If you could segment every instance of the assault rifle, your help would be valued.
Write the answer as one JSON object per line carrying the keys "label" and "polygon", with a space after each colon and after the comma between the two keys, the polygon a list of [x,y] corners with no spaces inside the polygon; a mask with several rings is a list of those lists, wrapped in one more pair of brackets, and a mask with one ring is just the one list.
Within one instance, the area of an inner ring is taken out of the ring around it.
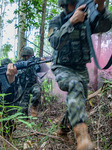
{"label": "assault rifle", "polygon": [[[78,0],[78,1],[74,10],[69,14],[64,17],[64,21],[67,21],[69,18],[70,20],[70,18],[74,13],[79,6],[80,8],[80,6],[85,4],[87,6],[82,10],[85,12],[87,12],[87,17],[86,15],[85,20],[89,19],[89,22],[95,25],[96,25],[97,21],[100,19],[102,19],[102,14],[97,10],[97,6],[94,1],[95,0]],[[105,32],[110,29],[111,27],[111,25],[109,21],[107,20],[109,19],[105,19],[105,22],[108,27],[108,29],[107,28],[106,26],[106,31],[104,31],[104,27],[101,28],[103,28],[103,32]],[[88,15],[89,13],[89,17],[88,19]]]}
{"label": "assault rifle", "polygon": [[[83,11],[86,12],[87,12],[87,16],[85,18],[84,22],[86,26],[87,34],[88,41],[91,52],[91,57],[93,57],[96,65],[98,69],[102,70],[103,69],[108,69],[112,64],[112,55],[111,55],[109,60],[107,64],[106,63],[105,67],[101,68],[99,65],[96,55],[94,51],[93,42],[92,44],[91,34],[92,36],[91,28],[90,24],[92,24],[92,27],[95,27],[97,23],[98,19],[99,20],[101,21],[102,17],[102,14],[98,11],[95,2],[94,4],[94,0],[78,0],[78,1],[74,10],[75,11],[73,11],[65,17],[64,16],[64,20],[63,21],[65,22],[69,20],[72,15],[73,15],[77,8],[81,6],[82,5],[86,4],[86,6]],[[105,23],[103,19],[103,23],[104,23],[105,25],[106,23],[106,28],[103,27],[105,26],[101,26],[100,29],[102,32],[106,32],[111,28],[111,24],[108,19],[105,18],[105,22]],[[75,25],[76,27],[79,23]],[[89,18],[88,16],[89,13]]]}
{"label": "assault rifle", "polygon": [[74,11],[73,11],[64,18],[64,20],[67,20],[73,15],[77,8],[81,6],[82,5],[86,4],[86,6],[83,11],[86,12],[89,8],[89,12],[90,18],[89,18],[91,23],[96,22],[99,18],[101,15],[98,11],[94,2],[94,0],[79,0],[78,3],[77,3],[75,8]]}
{"label": "assault rifle", "polygon": [[[42,63],[47,63],[52,61],[51,57],[45,57],[45,59],[47,59],[48,60],[43,61],[39,61],[39,58],[37,58],[34,56],[29,59],[30,60],[25,61],[21,61],[14,64],[15,67],[16,65],[17,70],[19,70],[23,69],[33,66],[35,66],[37,63],[38,65]],[[10,86],[10,84],[9,84],[6,76],[7,66],[6,64],[5,66],[1,66],[0,69],[0,82],[2,85],[2,92],[5,92],[6,87],[8,89]],[[39,69],[39,68],[40,67],[36,68]],[[49,59],[46,58],[51,58]]]}

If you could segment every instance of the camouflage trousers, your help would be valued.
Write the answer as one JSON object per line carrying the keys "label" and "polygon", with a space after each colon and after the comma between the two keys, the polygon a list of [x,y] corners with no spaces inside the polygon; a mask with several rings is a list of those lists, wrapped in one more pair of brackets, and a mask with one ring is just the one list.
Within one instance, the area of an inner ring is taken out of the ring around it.
{"label": "camouflage trousers", "polygon": [[83,122],[85,122],[87,119],[87,114],[85,110],[85,104],[88,94],[88,89],[87,85],[89,81],[89,78],[88,73],[86,68],[82,70],[76,70],[66,67],[59,65],[53,65],[51,68],[51,69],[55,76],[60,89],[63,91],[67,91],[68,93],[67,92],[66,102],[68,110],[68,118],[70,123],[72,127],[72,128],[77,124]]}
{"label": "camouflage trousers", "polygon": [[26,113],[27,114],[28,113],[28,109],[30,100],[31,98],[31,105],[35,107],[36,106],[37,106],[39,102],[40,104],[41,96],[41,87],[39,83],[35,83],[32,87],[29,88],[29,87],[25,89],[25,91],[19,103],[19,104],[22,108],[22,112]]}

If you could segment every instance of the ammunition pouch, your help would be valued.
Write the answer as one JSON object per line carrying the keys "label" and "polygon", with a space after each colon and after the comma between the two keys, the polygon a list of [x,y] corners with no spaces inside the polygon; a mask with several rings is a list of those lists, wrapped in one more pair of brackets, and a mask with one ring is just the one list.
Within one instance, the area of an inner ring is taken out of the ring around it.
{"label": "ammunition pouch", "polygon": [[87,43],[86,38],[86,25],[85,27],[82,23],[80,26],[75,27],[74,31],[67,36],[69,36],[69,40],[65,42],[64,46],[59,50],[58,51],[57,60],[57,64],[68,66],[71,66],[84,65],[89,62],[90,62],[90,50]]}

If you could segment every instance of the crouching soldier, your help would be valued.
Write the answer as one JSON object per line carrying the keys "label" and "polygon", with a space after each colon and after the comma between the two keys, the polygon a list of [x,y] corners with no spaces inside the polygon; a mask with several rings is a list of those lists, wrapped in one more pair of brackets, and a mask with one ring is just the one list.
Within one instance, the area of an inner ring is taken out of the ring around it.
{"label": "crouching soldier", "polygon": [[[18,72],[17,79],[18,77],[16,84],[17,82],[16,88],[17,86],[17,93],[16,95],[20,96],[23,92],[23,94],[19,102],[19,106],[23,107],[22,108],[22,112],[26,115],[28,115],[28,109],[30,101],[31,98],[31,115],[34,117],[38,116],[37,115],[37,107],[40,102],[41,96],[41,86],[39,80],[38,82],[37,74],[40,70],[40,68],[39,64],[37,64],[32,66],[27,68],[28,69],[23,69],[19,71]],[[30,47],[25,47],[21,49],[21,54],[22,60],[26,61],[32,58],[33,55],[34,57],[34,52],[32,48]],[[43,58],[38,58],[38,61],[43,60],[45,59]]]}

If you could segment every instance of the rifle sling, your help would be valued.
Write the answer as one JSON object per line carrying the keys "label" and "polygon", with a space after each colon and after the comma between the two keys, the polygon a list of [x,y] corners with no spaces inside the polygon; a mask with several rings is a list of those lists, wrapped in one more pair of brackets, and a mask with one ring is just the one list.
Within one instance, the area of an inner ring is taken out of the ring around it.
{"label": "rifle sling", "polygon": [[112,64],[112,54],[107,64],[102,68],[101,68],[99,64],[94,50],[92,41],[91,36],[92,35],[91,30],[90,24],[88,19],[86,19],[85,22],[87,30],[87,37],[89,45],[91,52],[91,54],[94,59],[94,61],[98,69],[103,70],[108,69]]}

